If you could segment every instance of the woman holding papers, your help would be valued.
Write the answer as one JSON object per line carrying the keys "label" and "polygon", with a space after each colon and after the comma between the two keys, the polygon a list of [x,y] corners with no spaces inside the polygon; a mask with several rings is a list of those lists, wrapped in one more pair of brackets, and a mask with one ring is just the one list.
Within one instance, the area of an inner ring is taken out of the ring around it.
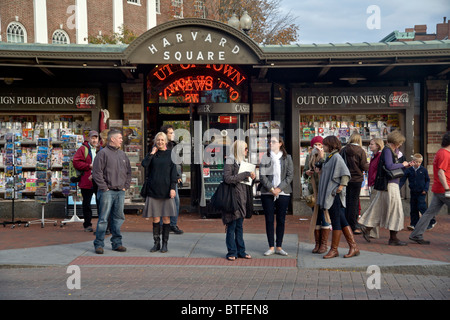
{"label": "woman holding papers", "polygon": [[[294,175],[292,156],[287,154],[282,137],[273,136],[270,140],[270,150],[263,157],[261,161],[260,172],[261,194],[262,205],[265,213],[266,231],[269,247],[269,249],[263,254],[267,256],[276,253],[284,256],[289,255],[282,248],[285,226],[285,217],[290,201],[290,195],[292,191],[291,183]],[[276,248],[275,250],[274,231],[274,216],[276,213]]]}
{"label": "woman holding papers", "polygon": [[224,167],[224,182],[233,185],[233,196],[236,201],[235,212],[227,212],[223,218],[224,223],[226,223],[226,244],[228,251],[226,256],[228,260],[233,261],[238,257],[247,259],[251,259],[251,256],[245,252],[245,245],[243,237],[243,220],[248,214],[253,212],[253,196],[251,186],[247,184],[256,178],[254,171],[244,171],[239,169],[250,164],[244,161],[248,151],[247,145],[244,141],[238,140],[233,143],[231,150],[231,155],[226,160]]}

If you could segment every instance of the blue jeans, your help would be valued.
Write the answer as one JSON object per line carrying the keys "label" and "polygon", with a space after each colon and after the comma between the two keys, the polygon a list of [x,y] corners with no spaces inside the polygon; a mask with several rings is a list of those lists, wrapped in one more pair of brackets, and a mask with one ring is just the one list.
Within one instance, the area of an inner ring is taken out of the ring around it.
{"label": "blue jeans", "polygon": [[111,240],[113,250],[122,245],[122,236],[120,230],[120,228],[125,219],[124,212],[124,207],[125,191],[119,191],[111,190],[105,191],[99,190],[97,195],[98,199],[99,215],[96,232],[96,238],[94,241],[94,248],[104,247],[104,240],[105,234],[108,224],[108,220],[111,216],[110,229],[112,235]]}
{"label": "blue jeans", "polygon": [[261,195],[261,200],[265,215],[265,220],[267,239],[270,247],[274,247],[274,220],[275,220],[274,216],[276,215],[276,247],[282,247],[283,240],[285,228],[285,219],[288,208],[290,201],[290,196],[280,195],[276,201],[274,201],[274,196],[270,195]]}
{"label": "blue jeans", "polygon": [[243,224],[244,218],[239,218],[227,224],[226,235],[226,244],[228,251],[226,257],[246,257],[244,238],[243,240]]}

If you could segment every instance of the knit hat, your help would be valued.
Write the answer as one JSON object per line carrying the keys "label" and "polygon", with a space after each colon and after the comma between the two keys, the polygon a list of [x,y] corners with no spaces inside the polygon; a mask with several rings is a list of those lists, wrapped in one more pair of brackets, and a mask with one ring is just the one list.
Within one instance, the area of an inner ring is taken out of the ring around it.
{"label": "knit hat", "polygon": [[312,138],[311,143],[311,147],[314,147],[314,144],[318,143],[322,143],[323,141],[323,137],[319,136],[314,136],[316,137]]}

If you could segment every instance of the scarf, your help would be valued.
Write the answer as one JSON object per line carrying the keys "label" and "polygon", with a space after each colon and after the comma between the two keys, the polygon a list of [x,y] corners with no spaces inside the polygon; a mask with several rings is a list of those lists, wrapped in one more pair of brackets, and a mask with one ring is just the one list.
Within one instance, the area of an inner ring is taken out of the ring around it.
{"label": "scarf", "polygon": [[[283,155],[283,151],[279,151],[276,155],[272,150],[270,153],[273,171],[273,186],[277,187],[281,182],[281,162],[280,160]],[[274,197],[274,201],[275,200],[279,197]]]}

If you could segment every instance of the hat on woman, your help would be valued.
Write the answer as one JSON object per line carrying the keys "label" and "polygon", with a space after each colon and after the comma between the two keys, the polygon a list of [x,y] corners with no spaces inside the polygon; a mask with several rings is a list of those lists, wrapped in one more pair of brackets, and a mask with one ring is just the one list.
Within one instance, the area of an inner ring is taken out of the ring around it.
{"label": "hat on woman", "polygon": [[323,137],[319,136],[315,136],[311,141],[311,147],[314,147],[314,144],[318,143],[322,143],[323,141]]}

